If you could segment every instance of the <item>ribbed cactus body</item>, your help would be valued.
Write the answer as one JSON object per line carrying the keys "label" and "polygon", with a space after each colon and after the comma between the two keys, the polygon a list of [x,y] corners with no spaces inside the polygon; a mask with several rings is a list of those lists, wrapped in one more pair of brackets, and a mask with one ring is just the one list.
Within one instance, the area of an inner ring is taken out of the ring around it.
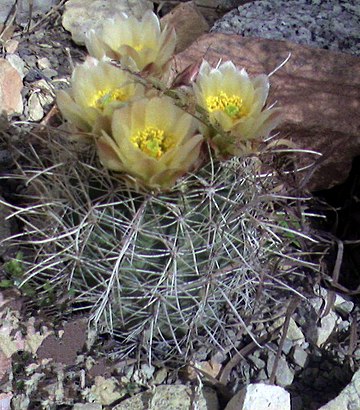
{"label": "ribbed cactus body", "polygon": [[[26,281],[37,287],[39,295],[46,294],[50,286],[55,292],[72,295],[69,302],[75,309],[88,312],[99,332],[112,332],[122,338],[124,350],[128,352],[141,344],[147,352],[159,349],[169,357],[189,352],[193,343],[199,340],[203,343],[221,344],[232,337],[229,331],[234,325],[246,327],[243,319],[253,311],[256,289],[273,270],[289,240],[275,230],[281,225],[277,220],[286,221],[286,215],[276,212],[275,196],[271,194],[277,182],[272,175],[260,176],[260,161],[253,158],[243,159],[233,158],[228,161],[211,161],[192,175],[185,176],[171,191],[164,193],[139,192],[131,188],[121,179],[113,178],[105,171],[93,166],[91,162],[81,162],[70,157],[51,171],[39,173],[32,182],[43,189],[41,205],[22,212],[29,229],[29,239],[38,246],[36,263],[28,269]],[[33,228],[41,223],[39,230]]]}

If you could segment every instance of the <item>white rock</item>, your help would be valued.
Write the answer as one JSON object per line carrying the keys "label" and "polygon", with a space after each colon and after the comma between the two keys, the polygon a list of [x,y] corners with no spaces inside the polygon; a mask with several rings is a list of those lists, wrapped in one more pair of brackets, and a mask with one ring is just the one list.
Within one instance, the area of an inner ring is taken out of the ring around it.
{"label": "white rock", "polygon": [[345,300],[344,298],[339,295],[336,295],[336,298],[334,304],[334,309],[341,314],[346,315],[350,314],[354,307],[354,303],[350,301]]}
{"label": "white rock", "polygon": [[51,65],[49,59],[46,57],[44,57],[37,60],[37,65],[39,69],[46,69],[51,67]]}
{"label": "white rock", "polygon": [[142,393],[136,395],[130,398],[125,400],[113,408],[113,410],[147,410],[151,409],[162,410],[182,410],[187,409],[210,410],[218,410],[219,406],[216,394],[213,390],[206,388],[200,391],[198,399],[196,389],[183,385],[161,385]]}
{"label": "white rock", "polygon": [[13,396],[13,394],[11,393],[0,393],[0,410],[11,410],[11,399]]}
{"label": "white rock", "polygon": [[[328,293],[326,289],[322,288],[318,288],[318,292],[320,296],[319,297],[311,298],[309,301],[310,305],[312,306],[316,313],[316,323],[314,318],[310,319],[307,323],[308,327],[306,333],[307,338],[314,343],[319,347],[322,347],[323,345],[328,339],[334,330],[337,322],[338,318],[337,314],[332,310],[325,316],[321,317],[323,313],[327,310],[328,297],[327,296]],[[319,314],[321,318],[318,323],[317,318]]]}
{"label": "white rock", "polygon": [[337,316],[332,310],[329,314],[324,317],[320,319],[320,326],[318,326],[317,331],[317,337],[315,341],[316,345],[320,347],[326,342],[334,330],[336,325],[337,320]]}
{"label": "white rock", "polygon": [[319,410],[356,410],[360,409],[360,369],[354,375],[349,385],[341,392],[339,396],[320,408]]}
{"label": "white rock", "polygon": [[257,384],[251,384],[243,389],[232,398],[224,410],[290,410],[290,395],[286,390],[278,386],[276,386],[259,383]]}
{"label": "white rock", "polygon": [[40,97],[38,93],[34,93],[29,97],[28,102],[28,119],[31,121],[37,121],[41,120],[44,116],[44,111],[41,102]]}
{"label": "white rock", "polygon": [[74,42],[80,45],[84,45],[85,33],[91,29],[99,29],[107,19],[113,18],[124,12],[131,14],[140,19],[147,10],[152,10],[152,2],[145,0],[69,0],[66,3],[62,21],[63,26],[66,30],[70,31]]}

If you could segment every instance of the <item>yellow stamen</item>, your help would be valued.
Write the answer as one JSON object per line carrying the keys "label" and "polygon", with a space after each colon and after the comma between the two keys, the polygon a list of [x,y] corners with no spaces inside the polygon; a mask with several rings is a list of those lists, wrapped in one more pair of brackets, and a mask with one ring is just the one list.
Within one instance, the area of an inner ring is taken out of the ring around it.
{"label": "yellow stamen", "polygon": [[93,107],[102,110],[110,103],[117,101],[126,101],[128,98],[127,94],[121,89],[104,89],[106,90],[101,90],[96,93],[93,97],[89,104],[90,107]]}
{"label": "yellow stamen", "polygon": [[224,92],[222,90],[219,95],[215,96],[210,96],[206,98],[206,102],[207,108],[209,112],[218,111],[224,111],[228,116],[232,118],[237,119],[247,114],[246,113],[243,103],[242,99],[238,96],[235,95],[229,96]]}
{"label": "yellow stamen", "polygon": [[165,135],[164,130],[163,130],[150,126],[141,131],[138,131],[135,135],[131,137],[131,141],[135,146],[148,155],[154,158],[158,159],[174,145],[173,137]]}
{"label": "yellow stamen", "polygon": [[143,50],[144,46],[142,44],[139,44],[135,45],[130,46],[138,52]]}

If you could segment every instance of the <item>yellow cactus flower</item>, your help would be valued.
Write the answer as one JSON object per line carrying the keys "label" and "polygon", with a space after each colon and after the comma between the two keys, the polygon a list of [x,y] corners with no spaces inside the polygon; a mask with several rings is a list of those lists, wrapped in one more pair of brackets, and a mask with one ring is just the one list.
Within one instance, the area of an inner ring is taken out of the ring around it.
{"label": "yellow cactus flower", "polygon": [[166,97],[153,97],[155,98],[138,100],[123,108],[114,111],[112,119],[111,132],[107,133],[102,128],[102,136],[97,139],[97,148],[100,159],[104,166],[111,170],[126,173],[136,179],[137,184],[156,189],[167,189],[174,185],[177,179],[193,168],[198,160],[203,136],[197,133],[198,123],[196,119],[176,106],[170,98]]}
{"label": "yellow cactus flower", "polygon": [[90,60],[81,65],[77,66],[74,70],[71,81],[71,88],[66,91],[62,90],[57,93],[57,103],[60,110],[64,117],[80,130],[86,132],[91,132],[94,124],[99,116],[110,115],[114,109],[123,105],[133,98],[144,96],[144,87],[140,84],[126,72],[105,61],[99,61],[91,58]]}
{"label": "yellow cactus flower", "polygon": [[221,136],[217,135],[214,142],[230,153],[237,155],[237,145],[250,140],[265,137],[280,123],[280,109],[264,109],[269,90],[269,81],[267,75],[260,75],[251,80],[245,69],[238,70],[233,63],[229,61],[222,64],[217,68],[212,68],[205,60],[201,65],[197,79],[193,86],[197,102],[208,114],[210,122],[214,125],[220,126],[228,135],[227,141],[221,141]]}
{"label": "yellow cactus flower", "polygon": [[144,15],[141,21],[132,16],[128,16],[124,13],[115,19],[110,20],[104,24],[102,29],[98,32],[92,30],[87,33],[86,44],[89,54],[99,59],[105,56],[111,59],[119,61],[124,67],[137,71],[146,70],[154,74],[160,74],[165,65],[171,58],[174,52],[176,43],[176,35],[174,30],[167,27],[161,30],[159,19],[152,11],[148,11]]}

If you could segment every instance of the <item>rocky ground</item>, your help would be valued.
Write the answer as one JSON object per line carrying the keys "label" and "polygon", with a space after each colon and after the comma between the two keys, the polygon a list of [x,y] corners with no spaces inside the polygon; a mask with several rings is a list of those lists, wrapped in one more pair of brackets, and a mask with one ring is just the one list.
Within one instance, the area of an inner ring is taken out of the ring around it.
{"label": "rocky ground", "polygon": [[[7,245],[6,238],[21,231],[21,223],[14,218],[6,219],[10,212],[6,204],[20,205],[24,183],[10,177],[19,162],[26,160],[28,141],[37,147],[37,135],[47,127],[57,127],[62,122],[56,112],[55,91],[66,86],[74,64],[84,61],[87,50],[82,46],[83,33],[99,21],[99,11],[105,19],[123,2],[99,1],[34,1],[32,10],[25,0],[16,3],[4,1],[0,6],[0,108],[6,112],[0,123],[0,409],[63,409],[86,410],[167,408],[172,409],[198,408],[235,410],[248,409],[239,395],[247,393],[254,404],[258,395],[271,397],[273,409],[290,409],[289,392],[292,410],[340,410],[360,408],[357,378],[345,394],[328,407],[323,405],[339,395],[342,389],[349,384],[360,363],[359,328],[359,248],[360,216],[359,203],[360,188],[358,159],[350,172],[352,158],[360,154],[359,135],[360,124],[356,114],[360,93],[358,33],[359,6],[350,1],[283,2],[276,9],[273,2],[247,1],[196,1],[197,7],[181,4],[174,10],[178,2],[158,2],[155,6],[168,22],[182,21],[178,30],[187,24],[180,49],[179,66],[192,62],[207,53],[214,62],[221,55],[256,72],[271,72],[291,50],[293,57],[281,73],[273,76],[274,86],[280,105],[289,107],[282,131],[303,148],[322,152],[325,156],[316,163],[314,174],[307,174],[300,182],[317,195],[309,207],[309,212],[325,216],[312,228],[321,246],[313,262],[322,264],[316,275],[304,273],[303,280],[310,284],[298,289],[300,299],[286,300],[278,321],[264,324],[263,338],[258,345],[248,337],[239,339],[238,351],[217,352],[199,349],[191,364],[142,363],[135,358],[119,359],[117,341],[105,334],[98,338],[87,331],[86,318],[74,316],[55,324],[51,308],[39,311],[32,299],[36,298],[31,289],[17,289],[24,268],[17,251]],[[311,110],[300,97],[302,90],[317,90],[311,97]],[[260,392],[241,389],[251,383],[259,383]],[[224,33],[242,35],[246,38],[224,37]],[[129,0],[126,6],[134,11],[135,5]],[[283,389],[268,391],[272,385]],[[290,42],[271,42],[268,38]],[[254,42],[251,36],[263,38]]]}

